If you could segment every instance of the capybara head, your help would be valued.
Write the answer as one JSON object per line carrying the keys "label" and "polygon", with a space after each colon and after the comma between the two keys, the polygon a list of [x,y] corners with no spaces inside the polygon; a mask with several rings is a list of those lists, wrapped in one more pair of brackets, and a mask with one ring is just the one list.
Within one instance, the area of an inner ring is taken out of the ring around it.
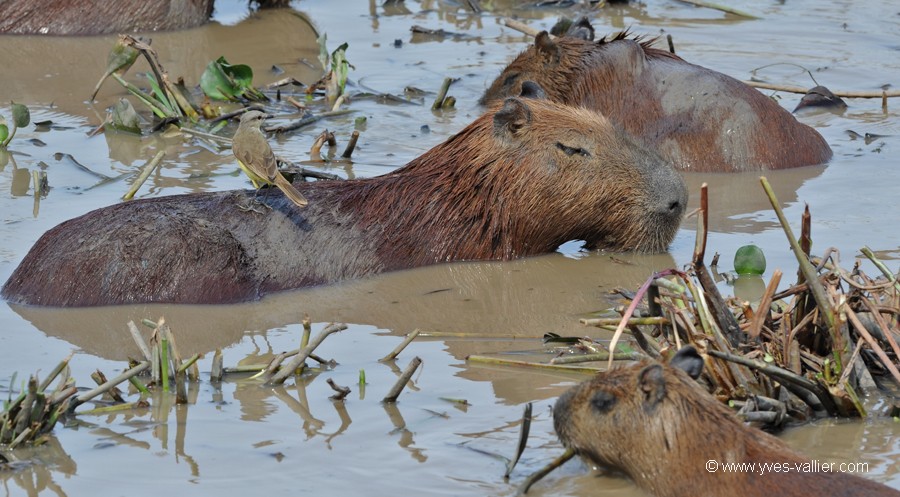
{"label": "capybara head", "polygon": [[535,37],[534,44],[530,46],[512,61],[491,84],[480,100],[481,105],[489,105],[505,97],[519,94],[523,81],[533,81],[545,90],[550,100],[561,102],[576,102],[573,95],[572,81],[576,80],[584,73],[591,69],[593,62],[590,55],[596,52],[597,48],[609,42],[625,38],[627,33],[621,33],[608,40],[604,38],[594,42],[585,35],[564,36],[553,39],[545,30]]}
{"label": "capybara head", "polygon": [[[475,161],[489,161],[493,163],[478,176],[490,173],[491,181],[475,178],[475,182],[493,183],[501,202],[518,211],[506,214],[514,217],[513,228],[530,227],[529,236],[535,243],[561,243],[573,239],[585,240],[587,247],[617,250],[664,251],[676,233],[687,202],[687,191],[682,179],[669,162],[613,125],[604,116],[590,110],[564,106],[541,98],[507,98],[487,114],[492,115],[493,129],[491,138],[464,140],[465,146],[494,149],[475,151],[455,150],[453,144],[457,137],[447,142],[449,149],[446,153],[481,156]],[[536,84],[526,82],[521,92],[524,96],[539,97],[544,93]],[[564,239],[544,241],[545,235],[561,229],[558,234]],[[477,184],[464,183],[465,188],[480,188]],[[485,153],[499,158],[486,158]]]}
{"label": "capybara head", "polygon": [[[701,434],[710,427],[721,425],[723,418],[734,424],[733,416],[717,401],[701,389],[694,379],[702,373],[703,360],[692,346],[686,346],[676,353],[669,365],[647,360],[623,367],[617,367],[601,373],[565,392],[557,401],[554,408],[554,427],[563,445],[597,465],[622,471],[640,483],[642,478],[652,478],[651,471],[660,466],[660,458],[685,457],[684,448],[709,443]],[[689,470],[702,470],[702,465]],[[693,435],[697,440],[689,440]]]}

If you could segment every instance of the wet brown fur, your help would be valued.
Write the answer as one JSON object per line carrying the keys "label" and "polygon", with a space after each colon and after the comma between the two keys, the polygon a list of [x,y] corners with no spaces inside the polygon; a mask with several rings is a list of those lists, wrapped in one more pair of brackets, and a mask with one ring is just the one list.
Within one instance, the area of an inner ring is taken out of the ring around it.
{"label": "wet brown fur", "polygon": [[[677,230],[688,197],[682,179],[666,161],[637,144],[596,113],[540,100],[508,99],[457,134],[397,171],[371,179],[295,184],[309,201],[307,208],[297,209],[278,191],[268,193],[272,210],[262,214],[239,210],[247,201],[247,191],[188,194],[116,204],[60,224],[42,236],[7,282],[1,295],[17,303],[59,306],[81,306],[145,302],[222,303],[255,299],[274,291],[330,283],[385,271],[460,260],[504,260],[554,251],[562,242],[583,239],[589,247],[663,252]],[[591,154],[568,153],[557,144]]]}
{"label": "wet brown fur", "polygon": [[657,150],[679,169],[689,171],[725,172],[776,169],[826,163],[833,154],[822,137],[813,129],[797,121],[792,114],[758,91],[731,77],[687,62],[672,53],[650,47],[652,42],[623,33],[596,42],[573,37],[562,37],[552,41],[544,32],[536,37],[535,42],[507,66],[486,91],[481,103],[489,104],[508,95],[517,95],[523,80],[536,81],[552,100],[572,105],[582,105],[600,111],[613,122]]}
{"label": "wet brown fur", "polygon": [[3,0],[0,19],[0,33],[9,34],[90,35],[183,29],[198,26],[208,21],[213,11],[213,0],[126,0],[104,1],[74,0]]}
{"label": "wet brown fur", "polygon": [[[744,424],[730,411],[705,391],[681,369],[648,360],[602,373],[564,393],[557,402],[554,411],[555,428],[563,444],[594,464],[623,472],[644,490],[659,497],[689,496],[694,497],[736,495],[752,497],[831,496],[899,496],[900,492],[875,482],[846,473],[832,472],[796,472],[792,465],[810,463],[811,459],[793,450],[777,438]],[[792,466],[792,472],[745,472],[707,471],[706,465],[709,460],[725,463],[786,463]]]}

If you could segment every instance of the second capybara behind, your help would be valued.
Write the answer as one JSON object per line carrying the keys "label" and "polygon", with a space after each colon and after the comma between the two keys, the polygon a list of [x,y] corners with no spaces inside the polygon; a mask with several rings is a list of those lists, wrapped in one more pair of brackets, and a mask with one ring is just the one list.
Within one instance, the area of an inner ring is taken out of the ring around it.
{"label": "second capybara behind", "polygon": [[[51,35],[94,35],[124,33],[165,31],[192,28],[208,22],[214,10],[214,0],[1,0],[0,5],[0,34]],[[253,0],[260,8],[285,7],[289,5],[289,0]]]}
{"label": "second capybara behind", "polygon": [[900,492],[870,480],[838,471],[838,464],[819,463],[795,451],[773,436],[746,425],[693,380],[702,373],[703,359],[691,345],[678,350],[668,366],[647,360],[603,372],[565,392],[554,406],[554,427],[563,445],[594,464],[620,471],[632,479],[638,487],[657,497],[718,497],[722,496],[775,497],[827,496],[832,497],[900,496]]}
{"label": "second capybara behind", "polygon": [[[625,33],[595,41],[574,36],[565,36],[553,39],[543,31],[535,38],[535,42],[510,63],[493,82],[482,97],[482,103],[489,104],[518,93],[523,81],[531,80],[543,87],[549,99],[570,105],[582,105],[601,112],[614,123],[655,149],[680,170],[702,172],[727,172],[765,170],[824,164],[832,157],[832,151],[822,136],[814,129],[798,121],[793,115],[770,98],[742,82],[723,74],[685,61],[676,55],[655,48]],[[587,29],[576,32],[592,33]]]}
{"label": "second capybara behind", "polygon": [[84,306],[156,302],[179,303],[225,303],[252,300],[275,291],[325,284],[382,272],[451,261],[504,260],[554,251],[568,240],[583,240],[588,248],[664,252],[677,231],[688,197],[682,177],[659,155],[638,144],[597,113],[539,99],[508,98],[455,135],[398,170],[373,179],[295,183],[310,204],[299,209],[278,191],[269,192],[268,203],[274,209],[259,213],[242,210],[252,192],[240,191],[186,194],[134,201],[102,208],[56,226],[40,238],[5,284],[1,295],[15,303],[54,306]]}

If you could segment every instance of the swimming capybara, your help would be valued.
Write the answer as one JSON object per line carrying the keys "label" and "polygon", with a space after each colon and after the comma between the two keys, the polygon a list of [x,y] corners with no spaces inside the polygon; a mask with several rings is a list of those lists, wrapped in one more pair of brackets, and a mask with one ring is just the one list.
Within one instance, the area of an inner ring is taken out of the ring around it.
{"label": "swimming capybara", "polygon": [[712,70],[689,63],[669,52],[653,48],[638,38],[630,38],[624,33],[597,41],[571,36],[552,39],[545,31],[536,36],[534,43],[509,64],[493,82],[482,98],[482,103],[489,104],[518,92],[523,81],[532,80],[544,88],[550,100],[575,106],[582,105],[601,112],[611,121],[655,149],[679,170],[705,172],[727,172],[777,169],[826,163],[832,157],[831,149],[819,133],[798,121],[792,114],[768,97],[738,80]]}
{"label": "swimming capybara", "polygon": [[839,471],[839,464],[815,461],[796,452],[777,438],[744,424],[730,411],[693,381],[702,373],[703,359],[691,345],[678,351],[668,366],[647,360],[601,373],[563,393],[554,406],[554,427],[562,443],[593,464],[621,471],[647,492],[658,497],[715,497],[737,495],[749,497],[852,496],[900,496],[900,492],[875,482]]}
{"label": "swimming capybara", "polygon": [[688,198],[683,180],[667,161],[631,139],[598,113],[531,98],[508,98],[454,136],[393,173],[369,179],[295,184],[310,203],[300,210],[279,192],[271,191],[264,214],[242,211],[252,191],[209,192],[139,200],[102,208],[56,226],[41,237],[3,287],[2,296],[16,303],[56,306],[82,306],[155,302],[182,303],[222,303],[252,300],[275,291],[325,284],[386,271],[461,260],[504,260],[550,252],[568,240],[584,240],[586,247],[619,250],[664,251],[676,232]]}

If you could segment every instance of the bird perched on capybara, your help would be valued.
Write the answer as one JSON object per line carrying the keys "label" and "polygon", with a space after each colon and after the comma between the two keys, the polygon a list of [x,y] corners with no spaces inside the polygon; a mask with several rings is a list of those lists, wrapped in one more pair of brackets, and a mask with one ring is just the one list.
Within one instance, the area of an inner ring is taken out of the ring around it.
{"label": "bird perched on capybara", "polygon": [[634,141],[598,113],[531,98],[508,98],[443,143],[391,173],[370,179],[295,184],[310,204],[299,210],[279,192],[270,193],[268,204],[274,208],[262,215],[239,209],[247,203],[248,191],[198,193],[141,200],[105,207],[63,223],[43,234],[7,282],[1,294],[12,302],[52,306],[81,306],[154,302],[185,303],[221,303],[251,300],[275,291],[330,283],[386,271],[460,260],[504,260],[550,252],[568,240],[583,240],[588,248],[664,252],[676,232],[688,198],[683,180],[667,161]]}
{"label": "bird perched on capybara", "polygon": [[[649,43],[623,33],[596,41],[568,35],[553,39],[544,31],[535,37],[535,42],[510,63],[493,82],[482,97],[482,103],[489,104],[518,93],[523,81],[530,80],[539,84],[551,100],[575,106],[581,105],[601,112],[611,121],[655,149],[679,170],[703,172],[729,172],[777,169],[826,163],[833,156],[829,146],[817,131],[797,121],[791,113],[757,90],[727,75],[690,63],[671,53],[651,47]],[[585,28],[575,33],[590,33]]]}
{"label": "bird perched on capybara", "polygon": [[703,371],[703,359],[691,345],[677,351],[669,366],[647,360],[603,372],[565,392],[554,406],[554,427],[562,443],[593,464],[621,471],[647,492],[658,497],[717,497],[731,495],[751,497],[860,496],[900,496],[900,492],[870,480],[837,471],[840,466],[814,461],[793,450],[777,438],[746,425],[694,381]]}

